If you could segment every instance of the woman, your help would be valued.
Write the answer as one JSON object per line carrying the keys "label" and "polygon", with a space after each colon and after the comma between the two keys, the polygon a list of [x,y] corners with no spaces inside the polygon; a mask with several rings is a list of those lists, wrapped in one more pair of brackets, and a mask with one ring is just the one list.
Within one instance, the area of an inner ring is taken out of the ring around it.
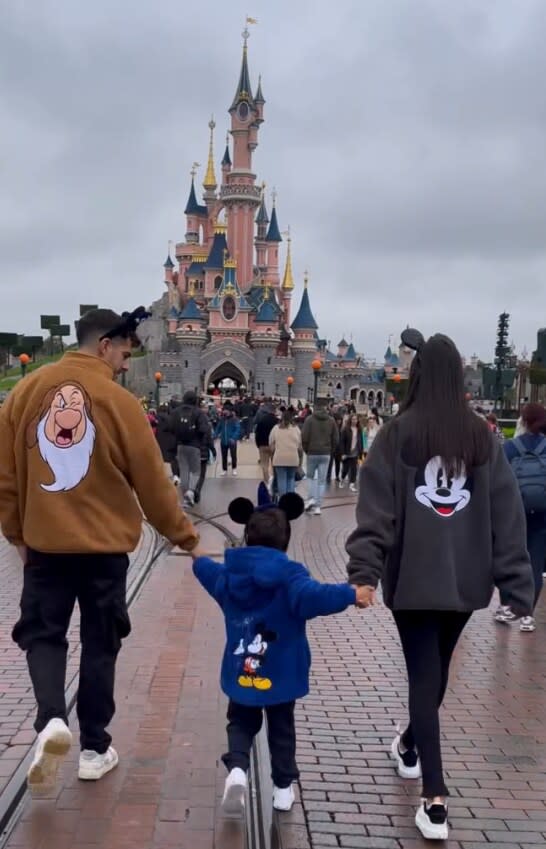
{"label": "woman", "polygon": [[[526,517],[527,545],[534,576],[534,598],[533,611],[539,599],[543,585],[543,574],[546,555],[546,439],[543,434],[546,423],[546,410],[540,404],[530,403],[523,408],[522,415],[523,434],[506,442],[504,448],[506,456],[515,474],[520,490]],[[503,623],[510,623],[517,619],[516,614],[508,607],[501,605],[494,616],[496,620]],[[536,628],[534,616],[527,616],[520,619],[520,632],[533,632]]]}
{"label": "woman", "polygon": [[349,477],[349,487],[352,492],[357,492],[356,484],[358,464],[363,454],[363,445],[362,428],[359,419],[357,415],[352,415],[342,429],[340,437],[340,448],[343,464],[342,479],[340,483],[340,488],[345,487],[345,480]]}
{"label": "woman", "polygon": [[338,428],[339,438],[338,446],[332,454],[330,460],[327,476],[327,482],[331,484],[333,472],[335,476],[335,480],[338,485],[341,483],[342,459],[340,446],[341,440],[341,434],[344,422],[344,418],[339,412],[335,412],[333,415],[334,420]]}
{"label": "woman", "polygon": [[303,456],[301,429],[295,424],[292,412],[287,410],[283,414],[281,422],[272,429],[269,438],[269,445],[273,455],[273,466],[276,479],[276,490],[279,498],[284,494],[295,491],[295,484],[297,469],[301,464]]}
{"label": "woman", "polygon": [[356,528],[347,541],[349,579],[352,584],[376,586],[381,579],[385,604],[391,609],[400,637],[408,673],[410,722],[403,734],[394,739],[391,751],[401,777],[423,780],[422,801],[414,820],[425,839],[447,839],[447,788],[444,781],[440,743],[439,710],[447,686],[450,661],[460,635],[474,611],[489,606],[495,584],[499,589],[502,602],[519,615],[530,614],[533,600],[533,579],[526,547],[524,513],[516,481],[500,445],[466,403],[461,356],[451,340],[439,334],[425,342],[417,331],[407,330],[402,334],[403,343],[416,350],[410,373],[407,398],[398,416],[381,430],[361,472]]}
{"label": "woman", "polygon": [[383,424],[383,422],[379,415],[376,407],[373,407],[368,418],[367,427],[367,450],[370,451],[377,435]]}

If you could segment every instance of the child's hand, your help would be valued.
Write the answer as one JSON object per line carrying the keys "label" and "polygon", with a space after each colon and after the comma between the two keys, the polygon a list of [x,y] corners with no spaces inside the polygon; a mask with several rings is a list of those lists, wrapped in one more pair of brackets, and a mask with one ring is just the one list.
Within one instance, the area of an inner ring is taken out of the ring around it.
{"label": "child's hand", "polygon": [[199,545],[189,552],[190,557],[194,560],[195,560],[202,557],[206,557],[208,556],[207,552],[200,547],[200,545]]}
{"label": "child's hand", "polygon": [[355,588],[356,590],[356,606],[361,609],[366,608],[371,605],[375,604],[376,598],[375,600],[376,591],[373,587],[367,586],[360,586]]}

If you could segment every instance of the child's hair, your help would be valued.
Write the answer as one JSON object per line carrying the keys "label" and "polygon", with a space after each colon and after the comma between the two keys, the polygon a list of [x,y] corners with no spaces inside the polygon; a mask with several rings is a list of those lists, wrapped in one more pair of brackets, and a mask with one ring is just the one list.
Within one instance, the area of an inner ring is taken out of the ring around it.
{"label": "child's hair", "polygon": [[248,546],[262,546],[277,549],[286,553],[290,542],[291,528],[286,514],[282,509],[273,508],[268,510],[254,512],[247,523],[245,531],[245,541]]}

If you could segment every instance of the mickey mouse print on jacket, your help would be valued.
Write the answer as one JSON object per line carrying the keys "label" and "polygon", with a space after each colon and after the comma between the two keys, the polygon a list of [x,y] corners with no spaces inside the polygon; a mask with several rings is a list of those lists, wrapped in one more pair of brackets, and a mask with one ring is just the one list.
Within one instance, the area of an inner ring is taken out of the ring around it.
{"label": "mickey mouse print on jacket", "polygon": [[434,457],[427,463],[426,467],[417,472],[416,481],[415,497],[419,503],[433,510],[435,514],[443,518],[449,518],[467,506],[471,498],[472,481],[468,477],[463,463],[459,472],[449,469],[441,457]]}
{"label": "mickey mouse print on jacket", "polygon": [[277,639],[277,634],[273,631],[268,630],[263,622],[257,624],[253,630],[255,632],[250,642],[247,641],[242,637],[233,655],[242,659],[242,666],[241,673],[238,678],[238,682],[241,687],[254,687],[259,690],[270,690],[273,682],[261,671],[266,663],[266,655],[270,644]]}

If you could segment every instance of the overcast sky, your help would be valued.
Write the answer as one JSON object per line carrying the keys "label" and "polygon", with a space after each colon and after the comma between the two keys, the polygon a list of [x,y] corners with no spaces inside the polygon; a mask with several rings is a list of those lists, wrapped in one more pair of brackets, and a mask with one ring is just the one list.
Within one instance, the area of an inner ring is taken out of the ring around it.
{"label": "overcast sky", "polygon": [[254,85],[261,71],[266,105],[255,161],[258,178],[277,188],[281,229],[291,224],[298,303],[304,268],[309,267],[311,302],[323,336],[336,344],[345,333],[366,356],[382,356],[390,333],[396,337],[408,322],[428,334],[438,330],[451,334],[464,353],[491,357],[498,313],[505,309],[512,314],[511,334],[518,350],[535,348],[537,327],[546,324],[546,8],[545,0],[252,0],[201,0],[196,4],[174,0],[5,0],[0,5],[0,282],[2,331],[38,332],[40,313],[59,313],[71,323],[82,301],[124,310],[160,297],[168,239],[183,240],[190,168],[194,160],[206,163],[209,115],[216,118],[216,155],[220,160],[241,58],[241,33],[246,13],[260,19],[249,40],[249,62]]}

